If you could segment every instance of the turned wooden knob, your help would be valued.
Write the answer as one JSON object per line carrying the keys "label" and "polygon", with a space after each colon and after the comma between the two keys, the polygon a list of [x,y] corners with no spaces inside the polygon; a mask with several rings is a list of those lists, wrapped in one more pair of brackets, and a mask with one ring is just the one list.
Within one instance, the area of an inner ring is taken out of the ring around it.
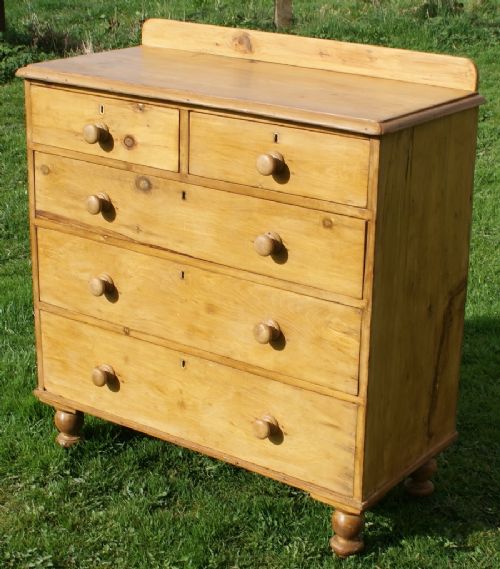
{"label": "turned wooden knob", "polygon": [[277,174],[283,169],[284,165],[284,159],[283,155],[278,152],[273,151],[265,154],[260,155],[257,159],[256,163],[256,167],[259,173],[266,176]]}
{"label": "turned wooden knob", "polygon": [[104,141],[108,137],[109,131],[108,127],[101,123],[97,124],[88,124],[84,126],[83,131],[83,136],[85,141],[90,144],[94,144],[100,141]]}
{"label": "turned wooden knob", "polygon": [[102,387],[115,377],[116,377],[115,373],[112,367],[106,364],[101,364],[93,369],[91,377],[92,377],[92,381],[97,387]]}
{"label": "turned wooden knob", "polygon": [[86,207],[89,214],[96,215],[107,209],[109,209],[111,205],[111,201],[108,195],[104,193],[98,193],[100,194],[89,195],[86,201]]}
{"label": "turned wooden knob", "polygon": [[263,321],[257,324],[254,328],[254,334],[255,338],[259,343],[264,344],[270,343],[272,340],[276,340],[281,334],[281,330],[277,322],[273,320],[269,320],[267,321]]}
{"label": "turned wooden knob", "polygon": [[279,428],[278,423],[274,417],[270,415],[265,415],[260,418],[255,420],[253,425],[254,435],[259,439],[265,439],[272,435]]}
{"label": "turned wooden knob", "polygon": [[279,251],[282,246],[282,242],[280,237],[277,233],[273,232],[267,232],[256,237],[254,241],[254,248],[257,253],[262,256],[268,256],[273,254]]}
{"label": "turned wooden knob", "polygon": [[114,287],[114,283],[111,277],[107,273],[103,273],[100,275],[89,280],[89,289],[92,295],[97,296],[102,296],[107,292],[111,292]]}

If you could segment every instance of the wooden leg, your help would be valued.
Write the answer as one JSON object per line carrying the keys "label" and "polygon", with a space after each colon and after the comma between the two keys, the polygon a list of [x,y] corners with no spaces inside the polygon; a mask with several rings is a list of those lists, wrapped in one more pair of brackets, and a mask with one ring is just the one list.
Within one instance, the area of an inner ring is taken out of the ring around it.
{"label": "wooden leg", "polygon": [[358,514],[346,513],[336,509],[332,517],[332,524],[335,534],[330,541],[330,545],[336,555],[343,558],[352,555],[356,554],[363,550],[364,544],[362,533],[364,522],[364,517],[363,513]]}
{"label": "wooden leg", "polygon": [[406,490],[410,495],[420,497],[427,496],[433,493],[434,489],[434,485],[430,478],[434,475],[437,470],[437,463],[436,459],[431,459],[419,468],[407,479],[406,479],[404,484]]}
{"label": "wooden leg", "polygon": [[80,433],[84,420],[83,412],[77,411],[75,413],[56,409],[54,420],[56,427],[60,431],[55,441],[63,448],[68,448],[79,442],[82,438]]}

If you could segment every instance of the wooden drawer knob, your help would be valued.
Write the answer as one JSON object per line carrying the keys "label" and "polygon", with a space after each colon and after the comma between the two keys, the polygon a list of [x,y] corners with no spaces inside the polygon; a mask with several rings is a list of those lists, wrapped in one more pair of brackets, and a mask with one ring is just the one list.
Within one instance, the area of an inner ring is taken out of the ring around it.
{"label": "wooden drawer knob", "polygon": [[96,215],[107,209],[110,209],[111,205],[111,201],[108,195],[104,193],[101,193],[88,196],[86,203],[87,212],[93,215]]}
{"label": "wooden drawer knob", "polygon": [[284,159],[283,155],[278,152],[273,151],[266,154],[263,154],[258,157],[256,162],[256,166],[259,173],[266,176],[277,174],[283,169],[284,165]]}
{"label": "wooden drawer knob", "polygon": [[109,134],[109,129],[105,124],[100,123],[96,124],[88,124],[84,126],[83,131],[83,136],[85,141],[90,144],[94,144],[98,142],[102,142],[106,140]]}
{"label": "wooden drawer knob", "polygon": [[255,436],[259,439],[266,439],[274,433],[279,429],[278,423],[274,417],[270,415],[263,415],[262,417],[254,421],[253,428]]}
{"label": "wooden drawer knob", "polygon": [[111,277],[107,273],[103,273],[100,275],[89,280],[89,289],[92,295],[97,296],[101,296],[114,290],[114,283]]}
{"label": "wooden drawer knob", "polygon": [[277,322],[273,320],[269,320],[258,323],[254,328],[254,334],[255,338],[258,342],[262,344],[266,344],[278,339],[281,334],[281,330]]}
{"label": "wooden drawer knob", "polygon": [[280,250],[282,246],[282,242],[280,237],[277,233],[273,232],[267,232],[256,237],[254,241],[254,248],[257,253],[262,256],[268,256],[276,253]]}
{"label": "wooden drawer knob", "polygon": [[116,375],[112,367],[106,364],[101,364],[93,369],[92,374],[92,381],[96,386],[101,387],[105,385],[110,381],[116,377]]}

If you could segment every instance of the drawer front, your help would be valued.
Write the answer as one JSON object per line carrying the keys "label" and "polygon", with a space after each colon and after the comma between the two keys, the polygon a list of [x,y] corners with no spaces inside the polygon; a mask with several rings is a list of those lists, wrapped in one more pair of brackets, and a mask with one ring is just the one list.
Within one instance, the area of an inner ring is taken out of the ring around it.
{"label": "drawer front", "polygon": [[91,155],[107,157],[129,162],[174,171],[179,170],[179,114],[178,110],[141,102],[116,99],[95,94],[72,92],[31,85],[31,94],[32,136],[33,142],[83,152]]}
{"label": "drawer front", "polygon": [[[257,187],[361,207],[366,207],[369,154],[369,140],[360,138],[303,130],[296,128],[193,112],[190,115],[190,135],[189,170],[191,174]],[[274,152],[281,154],[284,160],[284,164],[269,157]],[[256,167],[259,158],[259,167],[264,174],[260,173]],[[277,173],[268,173],[271,169]]]}
{"label": "drawer front", "polygon": [[[130,172],[61,157],[37,153],[35,160],[36,211],[66,218],[122,235],[128,238],[241,269],[358,298],[362,296],[364,256],[365,221],[231,193],[184,184],[174,181],[136,175]],[[100,212],[92,214],[87,211],[87,199],[91,199],[90,206],[94,206],[95,197],[104,193],[110,199],[103,204],[110,204]],[[269,245],[269,232],[279,235],[283,245],[271,241],[277,251],[262,250],[258,253],[254,247]]]}
{"label": "drawer front", "polygon": [[[218,451],[330,489],[346,495],[352,495],[356,414],[356,405],[241,372],[218,364],[47,313],[41,312],[43,350],[44,386],[49,392],[162,432]],[[259,439],[254,433],[254,422],[268,415],[276,419],[278,427],[269,438]],[[93,385],[92,369],[103,364],[111,366],[115,376],[102,386]]]}
{"label": "drawer front", "polygon": [[[203,270],[47,229],[38,229],[40,299],[45,302],[200,349],[305,381],[354,394],[357,390],[361,310]],[[282,333],[265,344],[266,336],[274,332],[270,320],[277,322]],[[106,287],[104,274],[110,277],[115,285]],[[95,297],[88,288],[90,281],[96,294],[105,293]]]}

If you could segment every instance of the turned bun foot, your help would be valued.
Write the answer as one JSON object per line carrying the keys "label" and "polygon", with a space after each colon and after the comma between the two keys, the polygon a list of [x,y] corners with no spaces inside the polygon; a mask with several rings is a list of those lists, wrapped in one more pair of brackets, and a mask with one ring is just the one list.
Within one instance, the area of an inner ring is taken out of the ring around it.
{"label": "turned bun foot", "polygon": [[431,459],[419,468],[407,479],[405,481],[404,485],[407,492],[412,496],[421,497],[427,496],[433,493],[434,489],[434,485],[430,478],[434,475],[437,470],[437,463],[436,459]]}
{"label": "turned bun foot", "polygon": [[60,410],[56,410],[54,421],[57,428],[60,432],[56,438],[56,442],[63,448],[68,448],[79,442],[82,438],[80,433],[84,420],[83,413],[79,411],[73,412],[64,411]]}
{"label": "turned bun foot", "polygon": [[342,557],[347,557],[358,553],[362,551],[364,547],[364,542],[362,536],[362,532],[364,525],[364,519],[363,514],[352,514],[337,510],[333,513],[332,520],[332,524],[335,534],[330,540],[330,546],[337,556]]}

